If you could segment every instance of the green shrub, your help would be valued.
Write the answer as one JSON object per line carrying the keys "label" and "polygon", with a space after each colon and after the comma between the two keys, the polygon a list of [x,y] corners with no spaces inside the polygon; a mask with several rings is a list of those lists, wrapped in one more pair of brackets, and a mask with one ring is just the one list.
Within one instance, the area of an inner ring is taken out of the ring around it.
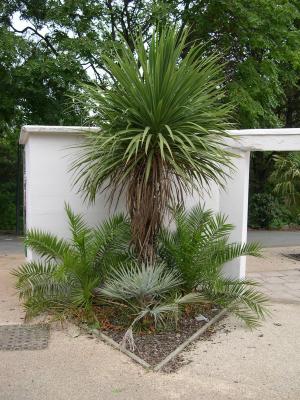
{"label": "green shrub", "polygon": [[273,157],[274,163],[274,170],[271,175],[270,179],[275,185],[274,192],[282,197],[288,205],[300,205],[300,152],[289,152],[291,153],[276,155]]}
{"label": "green shrub", "polygon": [[183,289],[184,282],[179,271],[167,269],[165,263],[141,264],[136,262],[129,265],[120,266],[117,270],[113,272],[103,287],[98,289],[97,293],[102,300],[113,304],[117,304],[122,306],[121,310],[129,315],[130,326],[125,336],[125,340],[130,339],[129,343],[133,344],[132,329],[139,323],[146,326],[163,327],[167,321],[176,325],[176,324],[184,307],[188,304],[199,304],[208,303],[200,292],[194,292],[186,293]]}
{"label": "green shrub", "polygon": [[266,312],[265,306],[266,298],[255,290],[255,282],[247,280],[228,280],[221,274],[224,263],[243,255],[259,256],[259,246],[255,244],[228,243],[228,236],[233,228],[221,214],[213,215],[212,211],[205,211],[199,205],[187,213],[181,208],[174,211],[175,232],[163,228],[157,240],[156,249],[156,259],[152,262],[141,262],[131,248],[131,234],[130,223],[124,215],[118,214],[109,219],[97,228],[89,228],[85,223],[82,216],[74,214],[67,204],[66,209],[72,239],[68,241],[42,231],[33,229],[27,233],[25,244],[40,256],[40,261],[30,261],[12,273],[18,278],[16,286],[30,316],[46,311],[71,317],[79,315],[85,319],[95,320],[99,311],[105,316],[109,309],[121,316],[123,326],[129,327],[125,336],[132,345],[132,330],[138,326],[151,326],[163,328],[166,323],[175,325],[188,303],[200,311],[204,303],[225,307],[243,320],[249,327],[254,327]]}
{"label": "green shrub", "polygon": [[280,204],[279,200],[273,195],[269,193],[259,193],[251,196],[249,202],[248,223],[249,227],[254,228],[279,228],[285,225],[290,223],[292,218],[289,210],[284,204]]}
{"label": "green shrub", "polygon": [[16,223],[16,219],[15,196],[16,198],[15,191],[15,185],[2,183],[0,186],[0,230],[11,230],[15,229]]}
{"label": "green shrub", "polygon": [[16,286],[20,296],[24,301],[28,316],[34,315],[43,311],[49,311],[57,313],[70,313],[78,308],[83,309],[85,316],[92,316],[92,307],[95,297],[95,289],[104,282],[105,277],[110,271],[114,267],[130,258],[129,250],[130,228],[128,220],[121,214],[115,215],[96,228],[90,228],[85,224],[82,215],[75,215],[67,204],[66,211],[72,238],[70,242],[48,233],[34,229],[28,232],[25,239],[25,244],[41,257],[41,261],[30,261],[13,272],[17,279]]}
{"label": "green shrub", "polygon": [[227,218],[220,214],[213,215],[212,211],[204,209],[200,206],[196,206],[188,212],[181,208],[176,209],[173,214],[176,227],[175,232],[167,229],[162,230],[159,239],[158,249],[160,256],[171,270],[179,272],[183,279],[183,286],[187,291],[194,290],[198,291],[210,302],[227,308],[233,313],[244,321],[248,326],[252,327],[258,324],[260,319],[266,314],[266,308],[267,298],[256,290],[257,283],[250,280],[244,280],[228,279],[223,276],[222,269],[224,264],[238,257],[247,255],[260,256],[260,246],[256,243],[245,244],[237,243],[228,243],[228,238],[233,226],[227,222]]}

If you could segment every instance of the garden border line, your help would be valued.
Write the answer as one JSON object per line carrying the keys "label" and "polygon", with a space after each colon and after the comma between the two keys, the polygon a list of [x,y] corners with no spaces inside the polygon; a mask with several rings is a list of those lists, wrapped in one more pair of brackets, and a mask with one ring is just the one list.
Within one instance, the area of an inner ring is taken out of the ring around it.
{"label": "garden border line", "polygon": [[194,341],[202,334],[212,325],[219,321],[226,313],[228,309],[224,309],[221,311],[213,318],[206,324],[203,326],[198,330],[184,342],[180,345],[172,352],[165,358],[159,363],[156,366],[152,367],[153,371],[157,372],[181,352],[190,344]]}
{"label": "garden border line", "polygon": [[96,330],[92,330],[93,335],[94,334],[105,342],[113,347],[118,350],[122,352],[138,363],[146,369],[152,369],[153,367],[141,358],[135,354],[124,348],[118,343],[112,339],[108,336]]}
{"label": "garden border line", "polygon": [[114,348],[122,352],[146,369],[151,371],[157,372],[186,348],[189,344],[193,342],[211,326],[217,322],[227,313],[227,309],[223,309],[213,318],[210,321],[200,328],[184,342],[178,346],[175,350],[166,356],[161,362],[154,366],[152,366],[135,354],[128,350],[122,347],[121,345],[105,334],[95,329],[90,330],[88,331],[92,333]]}

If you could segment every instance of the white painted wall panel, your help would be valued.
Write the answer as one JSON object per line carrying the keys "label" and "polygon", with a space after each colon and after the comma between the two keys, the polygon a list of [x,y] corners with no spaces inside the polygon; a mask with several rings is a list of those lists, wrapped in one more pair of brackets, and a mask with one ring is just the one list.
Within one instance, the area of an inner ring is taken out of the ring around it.
{"label": "white painted wall panel", "polygon": [[[230,237],[230,241],[246,243],[247,239],[247,228],[248,206],[249,176],[250,151],[235,150],[234,152],[240,157],[234,160],[235,171],[231,173],[231,179],[228,179],[226,189],[220,189],[220,211],[224,214],[228,216],[228,221],[235,226],[235,228]],[[226,276],[243,278],[245,276],[246,268],[246,257],[242,257],[224,265],[224,272]]]}
{"label": "white painted wall panel", "polygon": [[[99,195],[93,206],[88,206],[72,185],[72,177],[69,171],[73,150],[69,149],[83,139],[80,133],[88,128],[74,127],[24,126],[21,132],[20,143],[25,145],[26,193],[26,228],[39,228],[67,238],[69,234],[64,208],[64,201],[68,201],[74,211],[84,213],[87,221],[91,225],[95,225],[110,215],[105,194]],[[220,211],[229,216],[229,221],[235,225],[235,229],[231,237],[232,241],[246,242],[247,236],[248,188],[249,180],[249,163],[250,151],[279,150],[300,150],[300,129],[272,129],[231,131],[230,133],[239,136],[239,141],[229,139],[228,143],[241,157],[235,160],[236,172],[232,174],[232,179],[228,181],[226,191],[221,190],[213,183],[210,195],[204,193],[202,199],[197,193],[186,199],[187,209],[199,202],[216,211]],[[226,264],[224,271],[228,276],[241,278],[245,277],[245,258]],[[32,259],[32,254],[28,251],[28,258]],[[97,128],[89,128],[93,131]]]}
{"label": "white painted wall panel", "polygon": [[74,211],[84,213],[87,221],[90,225],[95,225],[112,213],[109,209],[106,195],[99,195],[94,205],[91,206],[84,202],[82,197],[72,185],[72,175],[69,171],[72,158],[70,154],[76,150],[69,148],[83,139],[81,137],[72,135],[61,135],[57,136],[49,135],[35,135],[34,137],[30,137],[25,146],[26,184],[26,227],[46,230],[64,237],[68,237],[69,231],[64,209],[64,201],[68,202]]}

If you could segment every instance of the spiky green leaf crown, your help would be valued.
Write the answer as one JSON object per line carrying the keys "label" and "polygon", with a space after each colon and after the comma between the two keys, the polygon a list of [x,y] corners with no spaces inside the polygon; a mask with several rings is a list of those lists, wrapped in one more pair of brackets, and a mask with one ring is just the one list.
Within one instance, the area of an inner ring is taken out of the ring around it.
{"label": "spiky green leaf crown", "polygon": [[211,181],[223,182],[226,175],[224,167],[230,165],[230,154],[222,145],[227,133],[232,106],[221,102],[224,96],[221,64],[217,54],[206,56],[201,46],[187,43],[188,30],[180,34],[174,28],[167,28],[153,33],[149,47],[144,44],[142,37],[136,39],[134,55],[125,42],[111,57],[104,57],[107,68],[114,78],[114,82],[110,88],[104,91],[99,87],[86,87],[82,98],[84,103],[93,108],[92,122],[101,128],[98,134],[88,134],[88,140],[81,148],[82,152],[74,164],[77,174],[77,181],[80,181],[89,198],[93,200],[98,190],[103,188],[104,183],[109,182],[114,190],[117,185],[125,185],[140,166],[144,166],[138,178],[146,182],[150,179],[157,157],[163,160],[164,166],[184,191]]}

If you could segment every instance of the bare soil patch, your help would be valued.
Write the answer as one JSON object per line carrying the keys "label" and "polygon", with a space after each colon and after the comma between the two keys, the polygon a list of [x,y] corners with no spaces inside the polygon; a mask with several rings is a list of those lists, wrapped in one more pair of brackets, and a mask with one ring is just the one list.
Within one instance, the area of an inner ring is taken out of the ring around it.
{"label": "bare soil patch", "polygon": [[[172,328],[154,332],[149,329],[148,331],[134,332],[134,339],[135,349],[128,349],[133,353],[154,367],[202,327],[208,322],[204,321],[199,321],[193,316],[184,315],[179,321],[176,329]],[[101,329],[100,331],[118,343],[121,344],[127,329]],[[179,355],[172,360],[171,360],[163,370],[166,372],[172,372],[178,369],[182,365],[184,358],[180,355]],[[221,311],[217,308],[208,311],[203,315],[210,320]],[[209,338],[213,331],[213,327],[210,327],[200,338]]]}

